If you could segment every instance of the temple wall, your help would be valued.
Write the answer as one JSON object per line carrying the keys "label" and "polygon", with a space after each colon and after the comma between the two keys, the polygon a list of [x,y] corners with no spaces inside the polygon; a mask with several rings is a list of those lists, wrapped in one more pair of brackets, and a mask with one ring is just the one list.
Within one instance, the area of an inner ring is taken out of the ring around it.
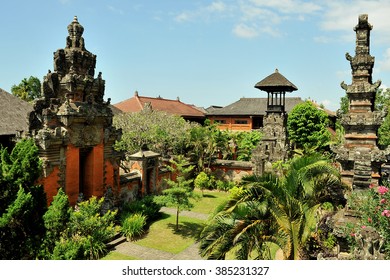
{"label": "temple wall", "polygon": [[58,194],[57,193],[59,187],[59,183],[58,183],[60,171],[58,166],[54,166],[53,170],[47,177],[41,178],[37,183],[43,185],[44,190],[46,194],[48,205],[53,201],[53,197]]}
{"label": "temple wall", "polygon": [[215,164],[211,166],[211,169],[214,174],[217,178],[218,179],[222,180],[237,181],[241,180],[242,177],[253,174],[253,164],[250,162],[241,161],[225,160],[217,160]]}

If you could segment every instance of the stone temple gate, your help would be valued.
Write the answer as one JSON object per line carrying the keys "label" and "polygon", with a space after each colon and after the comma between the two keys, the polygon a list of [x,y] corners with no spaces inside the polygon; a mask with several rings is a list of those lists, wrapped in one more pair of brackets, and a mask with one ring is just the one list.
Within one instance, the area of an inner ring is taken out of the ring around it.
{"label": "stone temple gate", "polygon": [[67,27],[69,35],[66,39],[66,48],[57,50],[54,54],[54,72],[49,71],[44,78],[42,85],[42,97],[36,100],[34,104],[34,110],[30,115],[29,131],[39,148],[39,154],[44,163],[43,174],[41,180],[50,203],[59,188],[63,188],[68,196],[71,206],[75,204],[81,193],[87,198],[91,196],[102,197],[109,188],[115,193],[119,188],[119,155],[115,153],[113,146],[121,133],[111,125],[113,115],[108,102],[103,101],[105,83],[100,72],[95,79],[96,55],[86,50],[83,35],[84,28],[79,23],[77,17]]}

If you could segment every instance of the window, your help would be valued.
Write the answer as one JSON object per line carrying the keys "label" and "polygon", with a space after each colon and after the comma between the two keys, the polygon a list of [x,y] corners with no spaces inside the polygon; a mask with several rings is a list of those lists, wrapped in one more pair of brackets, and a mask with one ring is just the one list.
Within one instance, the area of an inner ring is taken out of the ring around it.
{"label": "window", "polygon": [[226,120],[223,120],[217,119],[213,121],[215,122],[214,123],[222,124],[226,124]]}
{"label": "window", "polygon": [[248,124],[248,121],[246,120],[235,120],[234,123],[237,124]]}
{"label": "window", "polygon": [[253,117],[252,120],[252,129],[261,129],[259,128],[263,127],[263,117]]}

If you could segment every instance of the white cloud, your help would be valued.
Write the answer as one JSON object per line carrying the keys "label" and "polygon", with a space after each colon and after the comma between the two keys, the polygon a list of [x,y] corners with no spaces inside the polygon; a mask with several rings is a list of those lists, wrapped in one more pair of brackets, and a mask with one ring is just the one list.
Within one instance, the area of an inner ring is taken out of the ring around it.
{"label": "white cloud", "polygon": [[259,36],[259,32],[253,27],[248,26],[242,23],[240,23],[234,27],[233,32],[237,37],[246,38],[252,38],[257,37]]}
{"label": "white cloud", "polygon": [[208,19],[212,16],[217,15],[223,16],[225,13],[229,12],[229,10],[228,6],[221,1],[217,1],[213,2],[209,5],[197,8],[197,9],[190,11],[184,11],[175,16],[175,21],[180,22],[193,21],[199,19],[203,20]]}
{"label": "white cloud", "polygon": [[298,0],[271,0],[273,1],[265,0],[252,0],[249,2],[251,2],[257,6],[265,8],[269,8],[274,9],[282,13],[289,14],[311,14],[321,10],[322,8],[320,5],[310,2]]}
{"label": "white cloud", "polygon": [[[326,1],[324,8],[325,10],[323,18],[320,25],[323,30],[328,31],[340,31],[344,33],[350,33],[354,26],[356,26],[358,22],[358,15],[363,14],[368,14],[368,22],[374,26],[373,31],[377,37],[377,42],[390,42],[390,31],[388,27],[390,24],[390,6],[388,0],[358,0],[353,2],[346,0],[341,0],[339,1]],[[351,41],[355,37],[349,36]],[[338,37],[342,39],[347,37]]]}
{"label": "white cloud", "polygon": [[222,12],[226,11],[227,7],[222,1],[216,1],[218,2],[214,2],[209,5],[206,9],[211,12]]}
{"label": "white cloud", "polygon": [[255,22],[260,21],[269,24],[277,24],[281,23],[282,19],[278,14],[272,11],[265,9],[242,3],[240,7],[240,10],[242,14],[241,17],[242,21],[251,22]]}
{"label": "white cloud", "polygon": [[383,56],[383,60],[379,61],[378,64],[378,69],[377,67],[378,72],[385,71],[390,71],[390,48],[387,48]]}
{"label": "white cloud", "polygon": [[107,6],[108,10],[110,10],[112,12],[123,15],[124,13],[124,11],[120,9],[114,7],[110,5]]}
{"label": "white cloud", "polygon": [[267,0],[242,0],[237,2],[240,14],[236,16],[240,19],[233,29],[233,33],[242,38],[252,38],[261,34],[267,34],[274,37],[279,37],[282,35],[278,30],[278,26],[287,21],[305,21],[307,16],[313,15],[323,8],[317,4],[300,0],[275,0],[271,1]]}
{"label": "white cloud", "polygon": [[175,21],[180,22],[190,21],[191,19],[191,15],[186,12],[183,12],[181,13],[175,17]]}

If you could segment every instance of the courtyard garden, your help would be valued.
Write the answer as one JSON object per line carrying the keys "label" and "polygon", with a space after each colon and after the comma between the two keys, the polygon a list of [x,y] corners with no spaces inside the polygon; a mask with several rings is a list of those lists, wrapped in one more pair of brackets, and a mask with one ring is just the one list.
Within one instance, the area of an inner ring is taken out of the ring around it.
{"label": "courtyard garden", "polygon": [[[145,247],[147,251],[149,248],[169,253],[173,255],[176,255],[184,251],[199,241],[200,235],[211,213],[215,212],[216,206],[226,202],[229,196],[229,192],[210,190],[204,190],[201,199],[194,201],[194,206],[190,211],[186,211],[181,215],[179,225],[179,230],[175,229],[175,212],[173,208],[164,208],[160,218],[152,223],[144,234],[135,240],[130,242],[143,247]],[[102,260],[124,259],[138,259],[139,257],[119,252],[119,250],[113,250],[106,255]],[[202,192],[199,190],[194,191],[201,196]],[[122,246],[125,247],[126,243]],[[197,246],[195,250],[197,252]]]}

